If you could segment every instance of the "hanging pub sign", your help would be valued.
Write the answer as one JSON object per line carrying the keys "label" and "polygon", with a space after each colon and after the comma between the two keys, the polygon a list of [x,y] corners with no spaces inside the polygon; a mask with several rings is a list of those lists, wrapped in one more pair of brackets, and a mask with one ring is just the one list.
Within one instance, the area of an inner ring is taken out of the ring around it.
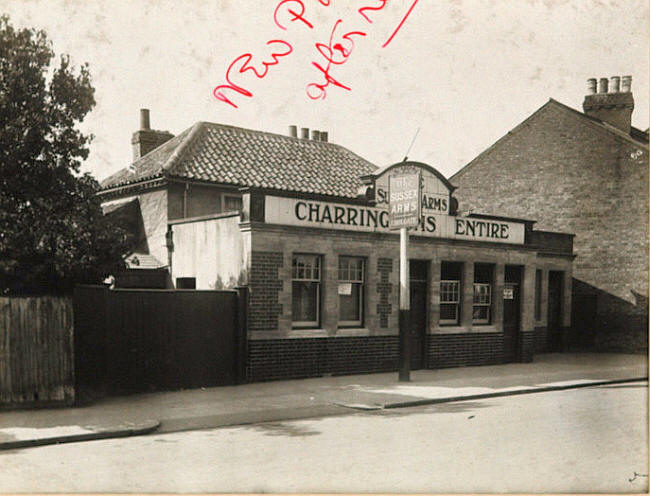
{"label": "hanging pub sign", "polygon": [[409,227],[416,227],[420,221],[421,213],[420,173],[411,173],[413,174],[389,176],[389,227],[391,230]]}

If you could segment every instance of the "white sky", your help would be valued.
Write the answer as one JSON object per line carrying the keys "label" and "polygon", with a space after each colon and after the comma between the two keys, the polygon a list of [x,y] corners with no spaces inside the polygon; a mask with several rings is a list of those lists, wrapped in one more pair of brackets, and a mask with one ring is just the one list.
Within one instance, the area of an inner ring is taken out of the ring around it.
{"label": "white sky", "polygon": [[[370,25],[356,11],[364,5],[379,5],[381,0],[333,0],[328,8],[313,0],[304,0],[305,18],[313,24],[313,30],[296,21],[284,32],[274,25],[272,13],[281,0],[92,0],[2,0],[0,12],[8,14],[14,26],[45,28],[57,53],[70,53],[75,64],[89,62],[98,104],[84,122],[84,129],[96,135],[86,167],[99,180],[131,163],[131,135],[139,126],[139,108],[150,108],[152,128],[168,130],[176,135],[199,119],[284,134],[290,124],[328,131],[330,139],[380,166],[402,160],[419,126],[420,132],[408,157],[432,165],[448,177],[545,103],[550,97],[581,111],[588,78],[631,75],[636,107],[632,124],[644,130],[648,127],[649,64],[648,1],[623,0],[420,0],[389,46],[382,48],[414,0],[389,0],[384,10],[368,14],[375,21]],[[250,72],[232,77],[255,95],[251,98],[234,94],[238,110],[216,100],[211,93],[216,85],[223,84],[227,67],[239,55],[252,52],[254,61],[269,59],[268,40],[282,39],[290,43],[294,51],[270,68],[266,78],[258,80]],[[354,38],[355,47],[346,63],[332,68],[331,75],[352,91],[329,86],[326,100],[311,101],[304,92],[308,83],[323,81],[311,61],[326,63],[313,44],[327,41],[335,22],[341,18],[340,33],[362,30],[368,35]]]}

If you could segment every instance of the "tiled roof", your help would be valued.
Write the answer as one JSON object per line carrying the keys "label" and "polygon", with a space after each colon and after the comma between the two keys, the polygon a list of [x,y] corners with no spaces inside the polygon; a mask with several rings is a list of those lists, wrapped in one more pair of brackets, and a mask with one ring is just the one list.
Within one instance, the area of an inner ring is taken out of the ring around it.
{"label": "tiled roof", "polygon": [[134,173],[125,168],[102,182],[102,189],[110,189],[158,177],[178,177],[227,184],[346,197],[356,197],[358,187],[362,184],[360,177],[373,172],[377,167],[346,149],[333,143],[309,140],[212,123],[200,122],[138,160],[133,165]]}

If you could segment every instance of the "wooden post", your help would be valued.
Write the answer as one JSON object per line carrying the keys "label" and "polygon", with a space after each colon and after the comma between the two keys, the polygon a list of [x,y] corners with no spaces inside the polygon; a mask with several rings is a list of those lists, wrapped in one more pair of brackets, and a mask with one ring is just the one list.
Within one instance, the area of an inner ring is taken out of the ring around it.
{"label": "wooden post", "polygon": [[410,299],[408,251],[408,239],[409,235],[406,226],[400,229],[400,275],[399,328],[399,373],[398,378],[399,382],[410,382]]}

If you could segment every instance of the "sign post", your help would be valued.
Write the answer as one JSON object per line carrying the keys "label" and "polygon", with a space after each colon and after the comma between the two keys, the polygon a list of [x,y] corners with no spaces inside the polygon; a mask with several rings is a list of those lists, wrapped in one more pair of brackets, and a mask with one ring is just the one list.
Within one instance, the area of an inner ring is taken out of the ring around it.
{"label": "sign post", "polygon": [[399,324],[399,372],[398,379],[401,383],[410,381],[410,326],[410,285],[408,254],[408,227],[416,227],[420,219],[421,212],[420,173],[395,176],[389,176],[389,223],[390,229],[400,229],[400,263]]}

